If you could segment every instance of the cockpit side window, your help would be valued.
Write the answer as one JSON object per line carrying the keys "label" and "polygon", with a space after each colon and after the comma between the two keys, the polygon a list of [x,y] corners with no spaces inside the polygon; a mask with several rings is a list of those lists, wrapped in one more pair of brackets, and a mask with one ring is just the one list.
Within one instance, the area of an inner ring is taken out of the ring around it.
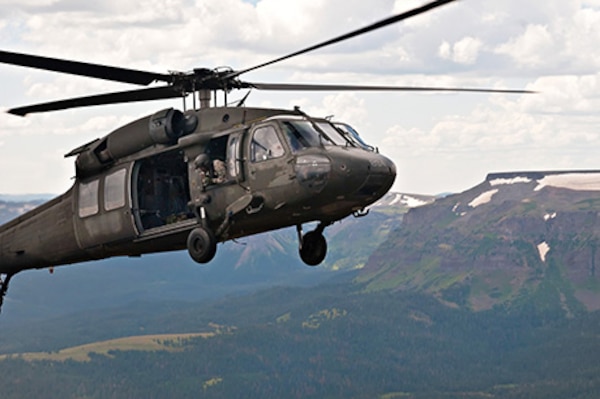
{"label": "cockpit side window", "polygon": [[319,147],[321,144],[321,136],[314,128],[310,122],[306,121],[284,121],[282,124],[291,148],[294,153],[306,148],[313,147]]}
{"label": "cockpit side window", "polygon": [[252,140],[250,145],[251,157],[252,162],[258,162],[283,156],[285,151],[274,127],[269,125],[267,126],[263,126],[256,129],[253,134]]}

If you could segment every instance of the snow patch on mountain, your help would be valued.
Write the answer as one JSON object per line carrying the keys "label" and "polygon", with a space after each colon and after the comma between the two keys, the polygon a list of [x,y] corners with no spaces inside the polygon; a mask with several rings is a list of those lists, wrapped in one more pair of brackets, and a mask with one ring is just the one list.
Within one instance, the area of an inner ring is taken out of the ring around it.
{"label": "snow patch on mountain", "polygon": [[500,190],[496,189],[495,189],[484,192],[471,201],[468,205],[473,208],[475,208],[478,206],[488,203],[492,200],[492,197]]}
{"label": "snow patch on mountain", "polygon": [[430,203],[434,201],[433,197],[399,193],[388,193],[381,199],[374,204],[373,203],[373,207],[384,206],[402,206],[410,208],[414,208],[422,206]]}
{"label": "snow patch on mountain", "polygon": [[404,205],[409,206],[407,207],[413,208],[425,205],[432,201],[428,201],[422,200],[421,199],[414,197],[404,195]]}
{"label": "snow patch on mountain", "polygon": [[557,214],[556,212],[551,213],[553,214],[548,214],[544,215],[544,220],[547,221],[548,221],[552,219],[556,218]]}
{"label": "snow patch on mountain", "polygon": [[550,246],[545,241],[541,243],[537,245],[537,247],[541,261],[544,262],[546,261],[546,256],[550,249]]}
{"label": "snow patch on mountain", "polygon": [[529,183],[532,181],[530,178],[522,176],[516,176],[518,177],[510,178],[500,178],[494,179],[490,181],[489,182],[491,186],[508,185],[516,184],[521,183]]}
{"label": "snow patch on mountain", "polygon": [[547,175],[537,181],[539,185],[533,190],[539,191],[545,187],[549,187],[564,188],[579,191],[600,191],[600,173],[567,173],[565,174],[559,174]]}

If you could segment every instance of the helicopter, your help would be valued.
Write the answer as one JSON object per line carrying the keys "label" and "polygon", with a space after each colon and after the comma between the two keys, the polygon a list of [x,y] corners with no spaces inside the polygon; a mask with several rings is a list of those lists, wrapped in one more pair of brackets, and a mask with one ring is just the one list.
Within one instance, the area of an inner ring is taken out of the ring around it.
{"label": "helicopter", "polygon": [[[22,270],[47,268],[119,256],[137,257],[145,254],[186,249],[193,260],[202,264],[210,262],[216,254],[218,243],[286,227],[296,226],[299,256],[307,265],[316,266],[326,258],[327,242],[323,233],[328,226],[349,216],[361,217],[368,215],[368,207],[388,192],[396,179],[396,165],[369,144],[349,124],[306,114],[300,109],[274,109],[245,107],[247,94],[236,106],[228,106],[227,93],[239,89],[280,91],[295,90],[318,91],[441,91],[526,93],[530,91],[468,88],[339,85],[247,82],[240,79],[241,75],[384,27],[427,12],[457,0],[437,0],[318,44],[246,69],[198,68],[190,72],[171,72],[167,74],[4,51],[0,51],[0,63],[144,86],[161,81],[160,86],[67,99],[9,109],[9,113],[17,116],[82,107],[152,100],[184,98],[184,111],[172,108],[159,110],[116,129],[105,136],[75,148],[64,156],[75,158],[75,182],[67,192],[1,226],[0,233],[0,308],[12,277]],[[194,106],[185,110],[185,98],[191,94]],[[223,93],[225,106],[216,106],[218,92]],[[314,222],[317,227],[305,233],[302,226]]]}

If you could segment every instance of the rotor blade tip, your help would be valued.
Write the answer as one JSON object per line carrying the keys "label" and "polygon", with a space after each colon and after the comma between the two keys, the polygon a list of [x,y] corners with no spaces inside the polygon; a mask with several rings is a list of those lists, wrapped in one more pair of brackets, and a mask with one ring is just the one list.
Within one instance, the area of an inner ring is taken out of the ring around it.
{"label": "rotor blade tip", "polygon": [[24,112],[18,109],[8,109],[10,110],[6,111],[8,113],[16,116],[25,117],[27,114],[27,112]]}

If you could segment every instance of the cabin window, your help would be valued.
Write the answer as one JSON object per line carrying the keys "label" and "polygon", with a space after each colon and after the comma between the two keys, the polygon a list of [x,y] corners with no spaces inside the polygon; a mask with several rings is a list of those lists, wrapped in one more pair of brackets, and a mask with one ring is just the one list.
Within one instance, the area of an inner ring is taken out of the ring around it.
{"label": "cabin window", "polygon": [[96,179],[88,183],[80,183],[79,188],[79,216],[83,218],[83,217],[87,217],[98,213],[99,209],[98,200],[98,196],[99,180]]}
{"label": "cabin window", "polygon": [[114,210],[125,206],[126,201],[125,192],[126,169],[121,169],[107,176],[106,176],[104,184],[104,207],[106,211]]}
{"label": "cabin window", "polygon": [[274,127],[272,126],[264,126],[255,130],[252,138],[250,152],[251,150],[251,160],[254,162],[258,162],[283,156],[285,152],[280,140]]}

